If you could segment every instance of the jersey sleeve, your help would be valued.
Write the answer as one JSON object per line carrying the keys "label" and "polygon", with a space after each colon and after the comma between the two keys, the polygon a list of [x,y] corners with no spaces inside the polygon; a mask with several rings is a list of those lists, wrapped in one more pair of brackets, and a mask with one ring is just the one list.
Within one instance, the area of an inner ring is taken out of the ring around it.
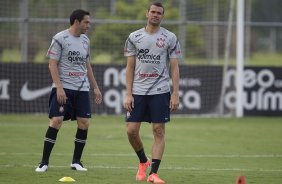
{"label": "jersey sleeve", "polygon": [[87,62],[90,62],[91,58],[90,55],[91,57],[90,52],[90,40],[87,35],[83,34],[82,37],[83,35],[83,47],[86,48],[87,48],[87,53],[86,58]]}
{"label": "jersey sleeve", "polygon": [[59,61],[61,57],[62,49],[62,44],[59,39],[58,37],[54,36],[52,40],[51,44],[47,52],[46,57],[50,59],[55,59],[53,60]]}
{"label": "jersey sleeve", "polygon": [[170,59],[175,58],[182,58],[181,49],[180,44],[176,36],[174,34],[170,40],[168,51],[169,57]]}
{"label": "jersey sleeve", "polygon": [[136,55],[136,48],[133,41],[131,37],[132,33],[127,39],[125,43],[124,50],[124,56],[131,56]]}

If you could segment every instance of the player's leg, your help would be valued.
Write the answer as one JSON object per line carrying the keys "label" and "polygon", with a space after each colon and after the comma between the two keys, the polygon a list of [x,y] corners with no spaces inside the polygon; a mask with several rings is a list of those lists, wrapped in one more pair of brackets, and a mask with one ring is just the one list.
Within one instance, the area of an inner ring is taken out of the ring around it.
{"label": "player's leg", "polygon": [[86,142],[88,133],[89,123],[89,118],[91,118],[91,110],[89,94],[88,92],[79,92],[78,96],[76,96],[75,104],[76,110],[77,111],[73,112],[76,117],[77,123],[77,129],[74,141],[74,148],[73,157],[71,165],[71,168],[78,171],[87,171],[87,169],[82,165],[81,160],[82,155]]}
{"label": "player's leg", "polygon": [[[127,130],[127,134],[129,142],[134,150],[134,151],[138,152],[139,150],[143,149],[143,144],[140,137],[139,132],[141,124],[140,122],[127,122],[126,126]],[[141,157],[140,159],[142,159]]]}
{"label": "player's leg", "polygon": [[136,180],[139,181],[144,181],[146,177],[146,171],[147,169],[150,165],[150,161],[147,157],[145,153],[142,141],[140,137],[139,131],[140,131],[141,122],[128,122],[127,125],[127,133],[128,139],[132,147],[137,155],[139,159],[138,172],[137,170],[136,176]]}
{"label": "player's leg", "polygon": [[58,132],[62,124],[63,118],[63,116],[59,117],[53,117],[50,121],[49,126],[46,133],[44,141],[44,146],[43,153],[42,162],[49,163],[49,158],[54,145],[56,141],[57,135]]}
{"label": "player's leg", "polygon": [[164,184],[165,182],[161,179],[159,177],[157,173],[159,168],[164,151],[165,147],[165,124],[163,123],[152,123],[152,125],[154,140],[152,148],[152,155],[151,170],[148,177],[147,181],[153,183]]}
{"label": "player's leg", "polygon": [[134,106],[133,111],[129,112],[127,112],[126,118],[127,124],[126,124],[128,140],[137,155],[139,159],[139,163],[138,170],[136,176],[136,180],[140,181],[144,181],[146,177],[146,170],[150,165],[150,161],[146,156],[142,141],[139,134],[140,130],[141,122],[145,119],[144,117],[146,113],[146,104],[144,96],[138,95],[134,95]]}
{"label": "player's leg", "polygon": [[150,113],[152,120],[152,130],[154,138],[153,144],[152,147],[152,159],[151,170],[149,174],[149,176],[147,180],[148,182],[157,183],[165,183],[164,181],[159,178],[157,173],[159,168],[164,151],[165,147],[165,123],[169,121],[170,119],[169,103],[170,97],[169,93],[164,94],[154,95],[150,97]]}
{"label": "player's leg", "polygon": [[77,123],[78,125],[74,141],[74,148],[73,157],[71,165],[70,165],[73,170],[82,171],[87,171],[87,170],[83,165],[81,162],[81,159],[84,148],[86,143],[88,132],[89,123],[89,119],[87,118],[85,118],[77,117]]}
{"label": "player's leg", "polygon": [[55,144],[58,132],[62,124],[65,112],[65,110],[64,106],[59,105],[57,101],[56,95],[56,91],[57,90],[53,89],[50,96],[49,105],[50,106],[49,115],[50,119],[49,126],[46,132],[44,140],[43,152],[41,161],[35,171],[38,172],[43,172],[47,171],[49,162],[50,155]]}

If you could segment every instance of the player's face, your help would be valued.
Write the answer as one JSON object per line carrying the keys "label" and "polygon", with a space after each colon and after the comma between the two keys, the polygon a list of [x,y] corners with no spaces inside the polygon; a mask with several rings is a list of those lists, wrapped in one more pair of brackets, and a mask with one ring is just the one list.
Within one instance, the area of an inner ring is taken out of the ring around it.
{"label": "player's face", "polygon": [[153,5],[149,8],[151,9],[147,12],[146,16],[148,19],[149,24],[156,26],[160,25],[161,22],[164,16],[163,12],[163,8],[162,7],[158,7],[158,6]]}
{"label": "player's face", "polygon": [[86,15],[85,15],[83,19],[79,24],[79,26],[81,33],[86,33],[90,27],[90,16]]}

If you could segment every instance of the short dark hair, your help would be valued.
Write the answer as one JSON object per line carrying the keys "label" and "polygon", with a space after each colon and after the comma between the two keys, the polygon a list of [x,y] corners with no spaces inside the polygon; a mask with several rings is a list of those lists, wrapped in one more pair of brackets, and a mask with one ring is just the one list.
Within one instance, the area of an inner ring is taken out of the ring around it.
{"label": "short dark hair", "polygon": [[163,15],[165,11],[163,4],[162,6],[162,3],[158,2],[153,2],[149,4],[148,8],[148,12],[149,12],[152,5],[160,7],[163,9]]}
{"label": "short dark hair", "polygon": [[80,22],[82,21],[85,15],[89,15],[91,14],[87,11],[80,9],[76,9],[78,10],[75,10],[71,13],[70,18],[70,25],[73,25],[75,20],[78,20]]}

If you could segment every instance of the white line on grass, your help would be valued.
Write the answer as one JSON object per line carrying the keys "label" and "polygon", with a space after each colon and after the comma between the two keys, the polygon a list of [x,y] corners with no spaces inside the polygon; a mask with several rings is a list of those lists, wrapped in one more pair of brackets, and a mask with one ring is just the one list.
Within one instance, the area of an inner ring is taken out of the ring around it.
{"label": "white line on grass", "polygon": [[[205,154],[185,155],[167,154],[163,155],[167,157],[180,158],[281,158],[282,156],[281,154],[258,154],[250,155],[230,154]],[[97,153],[89,154],[85,153],[84,155],[86,156],[101,157],[133,157],[137,156],[135,154],[121,153],[112,154],[106,153]],[[15,153],[0,152],[0,156],[9,155],[40,155],[43,153],[29,153],[25,152],[19,153],[21,152]],[[62,156],[66,156],[73,155],[70,153],[54,153],[52,155]]]}
{"label": "white line on grass", "polygon": [[[185,167],[163,167],[160,169],[165,170],[174,170],[199,171],[237,171],[256,172],[282,172],[282,170],[280,169],[252,169],[234,168],[203,168],[189,167],[191,168]],[[136,170],[138,168],[136,167],[129,166],[127,167],[113,166],[107,165],[109,166],[103,165],[98,165],[94,166],[87,166],[87,168],[92,169],[132,169]],[[7,164],[5,165],[0,165],[0,168],[6,168],[21,167],[30,168],[34,168],[37,166],[27,164],[21,165],[11,164]],[[64,168],[69,168],[69,166],[60,166],[50,165],[49,168],[61,168],[66,169]]]}

